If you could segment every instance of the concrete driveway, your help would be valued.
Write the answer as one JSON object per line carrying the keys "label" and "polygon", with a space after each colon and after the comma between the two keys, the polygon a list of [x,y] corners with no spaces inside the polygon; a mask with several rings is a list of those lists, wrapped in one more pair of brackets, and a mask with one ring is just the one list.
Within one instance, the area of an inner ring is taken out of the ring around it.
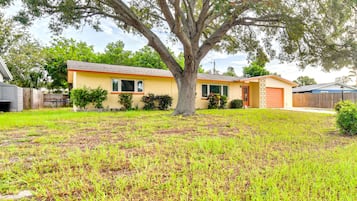
{"label": "concrete driveway", "polygon": [[295,111],[304,112],[308,112],[321,113],[332,114],[336,114],[336,113],[333,109],[327,108],[314,108],[298,107],[293,107],[289,108],[282,108],[285,110]]}

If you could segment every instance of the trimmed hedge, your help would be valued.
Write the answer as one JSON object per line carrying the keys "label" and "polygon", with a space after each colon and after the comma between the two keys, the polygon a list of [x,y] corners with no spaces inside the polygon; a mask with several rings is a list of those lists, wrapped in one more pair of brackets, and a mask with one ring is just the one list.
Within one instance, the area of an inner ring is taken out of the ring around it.
{"label": "trimmed hedge", "polygon": [[155,95],[150,93],[150,94],[147,95],[142,97],[141,100],[144,104],[144,110],[154,110],[156,105],[157,105],[158,109],[161,110],[167,110],[172,104],[173,99],[171,96],[167,95]]}
{"label": "trimmed hedge", "polygon": [[119,95],[119,103],[124,106],[123,107],[122,109],[125,110],[131,110],[132,108],[132,103],[133,95],[130,93],[122,93],[120,94]]}
{"label": "trimmed hedge", "polygon": [[92,101],[90,101],[94,104],[95,108],[100,109],[104,108],[103,107],[103,103],[107,98],[108,91],[101,88],[102,87],[97,87],[96,89],[92,89],[91,92],[91,97]]}
{"label": "trimmed hedge", "polygon": [[220,100],[219,103],[220,103],[219,107],[220,109],[224,109],[226,107],[227,103],[227,97],[225,96],[220,96]]}
{"label": "trimmed hedge", "polygon": [[336,104],[335,109],[337,112],[337,120],[336,122],[339,129],[342,134],[351,135],[357,135],[357,104],[355,104],[349,101],[343,101],[345,102],[340,102]]}
{"label": "trimmed hedge", "polygon": [[243,108],[243,100],[239,99],[235,99],[231,101],[230,104],[230,108]]}
{"label": "trimmed hedge", "polygon": [[222,95],[222,96],[220,95],[211,93],[208,97],[208,109],[218,109],[216,108],[224,109],[226,107],[227,101],[227,97]]}
{"label": "trimmed hedge", "polygon": [[159,95],[154,98],[158,101],[158,106],[159,110],[167,110],[172,104],[172,102],[173,98],[168,95]]}
{"label": "trimmed hedge", "polygon": [[77,88],[72,90],[71,93],[71,100],[75,106],[85,110],[87,105],[90,103],[94,104],[95,108],[99,109],[103,108],[102,102],[103,103],[107,98],[107,96],[108,92],[100,87],[96,88],[97,89],[92,89],[85,87],[81,88]]}
{"label": "trimmed hedge", "polygon": [[141,99],[141,100],[144,104],[144,105],[143,109],[146,110],[153,110],[155,107],[155,95],[151,93],[150,92],[147,96],[143,96]]}

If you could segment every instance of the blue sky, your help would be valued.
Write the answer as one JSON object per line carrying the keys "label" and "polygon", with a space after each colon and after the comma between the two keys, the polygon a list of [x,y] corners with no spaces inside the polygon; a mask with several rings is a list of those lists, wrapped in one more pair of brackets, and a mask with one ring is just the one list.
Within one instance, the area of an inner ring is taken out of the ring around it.
{"label": "blue sky", "polygon": [[[102,52],[108,43],[120,40],[125,43],[125,49],[134,51],[139,49],[148,44],[145,38],[135,35],[125,33],[116,27],[115,23],[109,20],[103,20],[101,27],[103,31],[97,32],[93,29],[91,27],[85,26],[77,30],[73,28],[65,29],[61,35],[63,37],[72,38],[78,41],[83,41],[90,45],[93,45],[96,52]],[[319,83],[332,82],[336,79],[334,78],[348,75],[348,69],[343,69],[339,71],[333,71],[329,73],[323,72],[319,67],[308,67],[304,70],[299,69],[294,63],[281,63],[277,60],[273,60],[267,64],[266,69],[272,72],[276,72],[286,79],[293,80],[299,76],[306,75],[315,79]],[[248,65],[245,53],[240,53],[233,55],[217,52],[210,52],[203,60],[201,63],[204,69],[208,70],[213,68],[213,60],[216,64],[216,69],[220,72],[225,72],[228,66],[234,67],[235,71],[239,76],[242,75],[242,68]],[[48,28],[48,23],[49,19],[42,19],[35,21],[29,30],[33,37],[45,45],[49,44],[53,35]],[[169,45],[171,49],[177,52],[179,51],[178,45],[172,43],[168,38],[161,34],[160,36],[164,41],[164,43]],[[10,16],[15,13],[18,7],[14,7],[6,10],[5,15]]]}

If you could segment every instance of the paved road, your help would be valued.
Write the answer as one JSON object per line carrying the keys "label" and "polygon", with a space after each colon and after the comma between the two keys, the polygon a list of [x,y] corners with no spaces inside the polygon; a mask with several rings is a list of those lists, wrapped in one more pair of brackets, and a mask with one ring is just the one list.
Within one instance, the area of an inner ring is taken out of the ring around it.
{"label": "paved road", "polygon": [[293,107],[291,108],[284,108],[284,110],[296,111],[305,112],[324,113],[329,114],[336,114],[336,112],[334,110],[326,108],[311,108],[297,107]]}

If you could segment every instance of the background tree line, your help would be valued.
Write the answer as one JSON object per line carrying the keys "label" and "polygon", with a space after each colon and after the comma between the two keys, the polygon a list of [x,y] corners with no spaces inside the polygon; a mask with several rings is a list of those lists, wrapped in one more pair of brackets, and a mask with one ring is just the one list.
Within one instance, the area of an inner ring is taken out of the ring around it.
{"label": "background tree line", "polygon": [[[10,83],[15,84],[20,87],[39,88],[44,87],[52,90],[63,89],[67,89],[67,60],[73,60],[96,63],[101,63],[117,65],[134,66],[162,69],[168,69],[157,52],[147,45],[136,51],[125,50],[125,44],[121,41],[113,42],[108,44],[103,52],[95,52],[93,46],[81,41],[61,37],[57,38],[53,38],[52,42],[48,45],[44,46],[34,39],[31,36],[27,31],[27,27],[11,19],[6,19],[0,13],[0,55],[5,61],[14,78]],[[228,67],[226,72],[220,73],[229,76],[237,76],[233,67]],[[183,68],[184,65],[184,57],[182,53],[174,57]],[[209,71],[205,71],[200,65],[199,73],[212,73]]]}
{"label": "background tree line", "polygon": [[[159,54],[150,47],[146,46],[136,51],[125,50],[123,41],[112,42],[108,44],[103,52],[95,52],[93,46],[81,41],[61,37],[53,39],[49,45],[44,46],[30,36],[25,27],[12,20],[0,16],[0,55],[5,61],[14,78],[10,83],[23,87],[38,88],[45,87],[49,89],[62,89],[67,88],[67,60],[74,60],[88,62],[132,66],[137,66],[150,68],[167,69],[167,67],[160,58]],[[179,63],[183,65],[184,61],[183,56],[179,54],[175,57]]]}

